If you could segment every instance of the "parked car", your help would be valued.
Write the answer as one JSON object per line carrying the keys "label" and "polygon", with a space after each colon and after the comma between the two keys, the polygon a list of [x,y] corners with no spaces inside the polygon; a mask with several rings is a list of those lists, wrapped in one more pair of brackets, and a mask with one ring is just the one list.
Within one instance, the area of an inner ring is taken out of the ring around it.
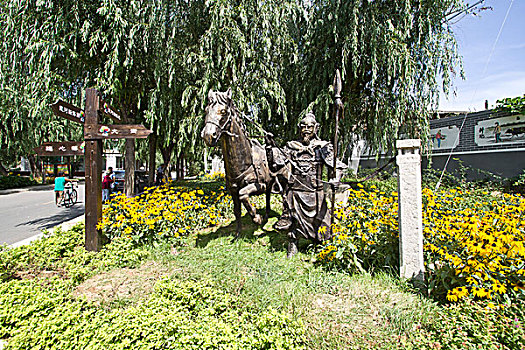
{"label": "parked car", "polygon": [[[146,171],[141,170],[137,170],[135,173],[135,193],[139,193],[143,192],[145,187],[147,186],[148,180],[148,175]],[[114,170],[115,177],[115,181],[114,192],[123,192],[124,190],[125,174],[125,170]]]}

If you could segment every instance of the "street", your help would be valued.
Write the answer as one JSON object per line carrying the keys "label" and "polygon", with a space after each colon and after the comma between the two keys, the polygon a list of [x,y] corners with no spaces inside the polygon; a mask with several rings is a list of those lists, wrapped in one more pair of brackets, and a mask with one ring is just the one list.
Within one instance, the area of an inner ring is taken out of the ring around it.
{"label": "street", "polygon": [[16,193],[4,194],[0,194],[0,244],[12,244],[36,235],[41,233],[41,230],[50,228],[77,217],[84,214],[84,184],[79,184],[77,189],[78,195],[78,200],[76,204],[70,208],[56,207],[54,199],[54,191],[52,186],[34,187],[26,191]]}

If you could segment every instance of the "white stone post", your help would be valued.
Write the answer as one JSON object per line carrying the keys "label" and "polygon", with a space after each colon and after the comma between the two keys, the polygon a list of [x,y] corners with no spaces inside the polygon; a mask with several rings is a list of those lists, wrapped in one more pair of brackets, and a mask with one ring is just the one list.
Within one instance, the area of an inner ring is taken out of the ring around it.
{"label": "white stone post", "polygon": [[421,176],[421,158],[420,151],[421,141],[418,139],[409,139],[405,140],[397,140],[396,145],[398,152],[397,158],[398,172],[398,189],[399,241],[400,265],[400,274],[401,278],[424,280],[423,236],[422,223],[422,199]]}

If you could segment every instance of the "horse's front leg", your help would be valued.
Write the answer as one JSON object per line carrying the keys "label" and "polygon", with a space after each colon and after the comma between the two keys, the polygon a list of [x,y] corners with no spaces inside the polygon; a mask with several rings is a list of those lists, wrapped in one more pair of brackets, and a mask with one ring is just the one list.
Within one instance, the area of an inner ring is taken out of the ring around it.
{"label": "horse's front leg", "polygon": [[262,221],[267,222],[268,220],[271,208],[271,197],[272,189],[274,181],[270,181],[267,186],[265,193],[266,199],[266,204],[264,220]]}
{"label": "horse's front leg", "polygon": [[232,197],[234,205],[234,213],[236,221],[236,234],[232,241],[232,242],[235,240],[239,238],[242,226],[241,223],[241,201],[239,197],[239,193],[235,192],[236,193],[232,193]]}
{"label": "horse's front leg", "polygon": [[255,208],[249,201],[249,196],[253,194],[260,193],[260,191],[264,189],[264,186],[258,183],[252,183],[247,186],[242,188],[239,192],[239,197],[241,202],[242,202],[250,216],[252,217],[253,222],[258,225],[262,224],[263,220],[262,216],[257,213]]}

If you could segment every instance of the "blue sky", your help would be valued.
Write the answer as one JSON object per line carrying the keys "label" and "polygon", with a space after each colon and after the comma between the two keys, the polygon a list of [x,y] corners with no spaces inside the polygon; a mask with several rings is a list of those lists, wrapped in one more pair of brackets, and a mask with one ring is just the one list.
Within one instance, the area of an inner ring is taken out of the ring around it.
{"label": "blue sky", "polygon": [[[496,100],[508,97],[523,96],[525,92],[525,0],[486,0],[484,6],[491,6],[493,10],[482,11],[479,16],[468,15],[453,26],[459,46],[459,51],[463,58],[463,64],[466,80],[462,80],[459,76],[454,81],[456,96],[451,92],[447,98],[442,94],[440,101],[439,110],[446,111],[478,111],[484,109],[484,101],[488,99],[490,108],[496,104]],[[508,9],[512,2],[512,7],[484,74],[484,71],[495,41]]]}

